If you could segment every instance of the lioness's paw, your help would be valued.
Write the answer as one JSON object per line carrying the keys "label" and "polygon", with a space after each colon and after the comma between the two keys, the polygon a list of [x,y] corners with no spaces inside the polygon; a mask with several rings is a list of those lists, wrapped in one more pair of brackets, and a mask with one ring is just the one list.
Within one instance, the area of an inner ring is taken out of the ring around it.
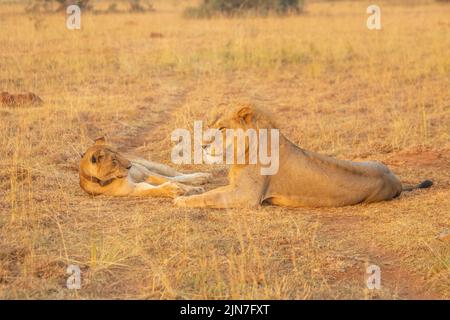
{"label": "lioness's paw", "polygon": [[205,192],[205,189],[202,187],[191,187],[186,191],[185,195],[190,195],[199,194]]}
{"label": "lioness's paw", "polygon": [[183,195],[186,193],[186,190],[180,185],[174,183],[170,183],[169,181],[165,187],[167,188],[170,194],[170,196],[175,198],[175,197]]}
{"label": "lioness's paw", "polygon": [[213,176],[211,173],[197,173],[199,174],[201,178],[205,180],[205,182],[208,182],[212,180]]}
{"label": "lioness's paw", "polygon": [[193,184],[205,184],[212,180],[212,176],[213,177],[211,173],[206,173],[198,172],[200,173],[196,173],[192,174],[194,178],[192,181]]}

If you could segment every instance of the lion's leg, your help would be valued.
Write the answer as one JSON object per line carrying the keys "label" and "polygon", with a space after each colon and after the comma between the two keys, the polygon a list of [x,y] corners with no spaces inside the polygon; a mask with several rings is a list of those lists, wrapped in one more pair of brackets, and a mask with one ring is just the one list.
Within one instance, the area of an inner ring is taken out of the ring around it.
{"label": "lion's leg", "polygon": [[375,184],[372,193],[363,201],[366,203],[370,203],[388,200],[391,200],[401,194],[402,188],[401,182],[393,175],[386,175],[378,180]]}
{"label": "lion's leg", "polygon": [[[131,176],[132,176],[134,181],[139,182],[144,182],[149,183],[153,185],[158,185],[171,181],[178,181],[173,179],[173,177],[169,177],[150,171],[147,167],[140,163],[136,162],[134,162],[133,167],[130,171]],[[180,181],[178,182],[182,182],[184,181]]]}
{"label": "lion's leg", "polygon": [[168,177],[153,173],[147,172],[148,176],[145,178],[145,182],[152,184],[158,185],[167,182],[171,181],[175,182],[184,183],[195,185],[199,185],[207,183],[211,179],[212,175],[211,174],[203,173],[184,174],[179,176],[173,177]]}
{"label": "lion's leg", "polygon": [[146,160],[139,159],[137,160],[133,160],[135,166],[147,175],[145,179],[146,182],[154,184],[160,184],[168,181],[172,181],[197,185],[205,184],[211,180],[213,174],[207,173],[192,173],[186,174],[178,172],[171,168],[162,164],[152,163]]}
{"label": "lion's leg", "polygon": [[188,194],[193,194],[203,192],[203,188],[199,187],[194,187],[172,182],[167,182],[157,186],[152,185],[144,182],[145,183],[138,183],[135,185],[133,191],[129,194],[132,196],[139,196],[162,197],[167,197],[174,198],[181,195]]}
{"label": "lion's leg", "polygon": [[[208,182],[212,179],[212,174],[199,172],[193,173],[181,173],[176,171],[169,167],[162,170],[158,170],[162,168],[155,170],[157,173],[152,172],[153,175],[159,175],[158,179],[159,178],[164,178],[168,180],[182,183],[186,183],[195,185],[199,185],[204,184]],[[147,167],[148,171],[150,169]],[[165,167],[167,166],[161,165]]]}
{"label": "lion's leg", "polygon": [[155,185],[159,185],[171,181],[171,179],[167,177],[152,173],[151,173],[145,178],[145,182],[148,183]]}
{"label": "lion's leg", "polygon": [[196,185],[204,184],[208,182],[212,179],[212,174],[208,173],[207,173],[197,172],[199,173],[195,173],[183,174],[173,177],[168,178],[173,181],[174,181]]}
{"label": "lion's leg", "polygon": [[245,196],[239,189],[232,185],[221,187],[199,195],[177,197],[174,202],[177,206],[184,207],[197,207],[220,208],[228,208],[251,207],[255,207],[259,205],[259,198],[255,195],[249,196]]}
{"label": "lion's leg", "polygon": [[132,161],[144,167],[148,170],[167,177],[173,177],[178,176],[183,174],[179,172],[167,165],[150,161],[143,159],[133,159]]}
{"label": "lion's leg", "polygon": [[183,189],[176,184],[169,182],[156,186],[147,183],[141,182],[143,183],[137,183],[134,188],[130,195],[133,196],[159,197],[168,197],[173,198],[177,196],[181,195],[185,193]]}

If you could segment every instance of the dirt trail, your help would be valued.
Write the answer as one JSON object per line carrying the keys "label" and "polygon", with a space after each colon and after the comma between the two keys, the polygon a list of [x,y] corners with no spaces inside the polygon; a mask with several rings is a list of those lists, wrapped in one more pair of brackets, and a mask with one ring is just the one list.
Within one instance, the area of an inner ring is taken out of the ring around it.
{"label": "dirt trail", "polygon": [[186,95],[189,90],[182,84],[177,82],[172,84],[167,90],[155,90],[151,97],[147,98],[136,107],[137,111],[137,116],[139,120],[139,125],[135,128],[131,134],[124,135],[115,140],[121,151],[136,154],[148,153],[157,157],[161,152],[161,142],[165,140],[170,133],[167,125],[168,121],[172,118],[172,114],[184,103]]}
{"label": "dirt trail", "polygon": [[[333,258],[343,261],[346,266],[342,271],[333,275],[337,281],[352,281],[356,280],[365,283],[367,275],[365,270],[368,266],[373,264],[379,266],[381,270],[381,282],[382,290],[400,299],[436,299],[440,296],[428,290],[426,280],[405,264],[398,255],[398,253],[391,252],[377,243],[375,239],[369,242],[358,239],[358,235],[367,232],[367,218],[363,218],[358,216],[343,216],[327,217],[318,215],[318,219],[322,225],[320,233],[326,235],[321,241],[329,243],[339,242],[344,239],[344,246],[336,248],[333,254]],[[352,230],[352,234],[356,237],[348,237],[348,230]],[[377,297],[376,290],[372,292]]]}

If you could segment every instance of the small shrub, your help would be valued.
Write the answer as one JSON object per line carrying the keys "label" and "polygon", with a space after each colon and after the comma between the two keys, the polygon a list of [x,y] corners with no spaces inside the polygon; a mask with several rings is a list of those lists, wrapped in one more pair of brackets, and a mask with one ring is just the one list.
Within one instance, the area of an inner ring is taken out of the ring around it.
{"label": "small shrub", "polygon": [[[59,9],[58,7],[57,11],[65,11],[69,5],[76,5],[82,10],[88,10],[92,9],[92,7],[90,3],[90,0],[57,0],[55,1],[59,3]],[[50,0],[46,0],[48,1]]]}
{"label": "small shrub", "polygon": [[130,11],[133,12],[139,12],[154,11],[153,7],[150,3],[146,3],[145,6],[142,2],[141,4],[141,0],[129,0],[130,7]]}
{"label": "small shrub", "polygon": [[[92,9],[92,7],[89,0],[31,0],[27,6],[25,7],[25,11],[29,13],[43,12],[64,11],[70,5],[78,5],[82,10],[86,11]],[[58,5],[55,10],[54,5]]]}
{"label": "small shrub", "polygon": [[242,14],[246,12],[251,12],[262,15],[272,12],[279,14],[284,14],[292,12],[299,13],[303,10],[304,0],[205,0],[197,7],[190,7],[186,9],[185,16],[199,18],[206,17],[210,17],[214,15],[223,15],[230,16]]}
{"label": "small shrub", "polygon": [[[95,13],[111,13],[126,12],[118,10],[117,2],[112,2],[106,10],[95,10],[91,0],[30,0],[29,5],[25,8],[26,12],[32,13],[41,12],[65,11],[69,5],[75,5],[79,6],[81,10],[86,11],[92,10]],[[145,12],[154,11],[154,9],[150,1],[151,0],[127,0],[129,7],[128,12]],[[54,5],[57,5],[56,9],[55,10]]]}

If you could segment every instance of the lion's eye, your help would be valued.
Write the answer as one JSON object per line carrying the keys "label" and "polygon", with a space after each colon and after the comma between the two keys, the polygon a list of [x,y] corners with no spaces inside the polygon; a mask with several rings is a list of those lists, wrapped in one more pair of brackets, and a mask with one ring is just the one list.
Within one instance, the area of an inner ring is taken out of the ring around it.
{"label": "lion's eye", "polygon": [[91,161],[92,163],[96,163],[97,161],[96,157],[93,155],[92,154]]}
{"label": "lion's eye", "polygon": [[221,127],[217,130],[221,131],[225,129],[225,127]]}

